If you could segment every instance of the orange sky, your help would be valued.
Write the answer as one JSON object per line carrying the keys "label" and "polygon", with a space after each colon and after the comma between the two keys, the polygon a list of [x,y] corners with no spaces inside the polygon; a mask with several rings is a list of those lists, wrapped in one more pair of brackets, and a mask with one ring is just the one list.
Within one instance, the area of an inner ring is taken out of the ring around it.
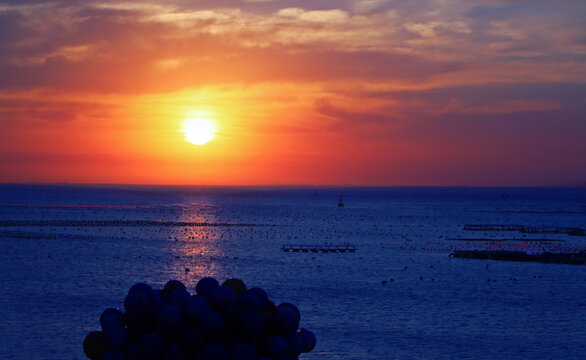
{"label": "orange sky", "polygon": [[[577,1],[420,1],[401,2],[380,0],[303,2],[259,0],[237,1],[27,1],[0,1],[0,182],[49,182],[240,185],[290,184],[297,185],[457,185],[486,186],[586,185],[586,39],[585,35],[586,3]],[[186,142],[182,129],[184,120],[202,116],[213,120],[218,132],[212,141],[199,147]]]}

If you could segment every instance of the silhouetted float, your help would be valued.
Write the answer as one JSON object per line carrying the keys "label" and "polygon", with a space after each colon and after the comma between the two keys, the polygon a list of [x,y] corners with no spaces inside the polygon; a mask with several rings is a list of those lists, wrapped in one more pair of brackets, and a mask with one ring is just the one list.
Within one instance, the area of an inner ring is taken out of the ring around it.
{"label": "silhouetted float", "polygon": [[582,251],[575,253],[556,253],[546,252],[535,254],[530,254],[525,252],[519,251],[493,250],[456,250],[449,256],[456,258],[463,258],[489,260],[513,261],[522,262],[552,263],[557,264],[586,265],[586,251]]}
{"label": "silhouetted float", "polygon": [[205,277],[198,281],[194,293],[190,293],[181,281],[169,280],[162,289],[157,290],[144,283],[137,283],[131,287],[124,301],[124,311],[116,308],[107,308],[100,317],[101,331],[91,331],[83,341],[83,351],[90,360],[161,360],[198,359],[205,360],[298,359],[301,354],[310,352],[316,347],[316,337],[312,332],[300,326],[301,313],[294,304],[286,302],[277,305],[269,299],[266,291],[257,287],[248,288],[241,279],[232,278],[227,280],[221,285],[215,278]]}

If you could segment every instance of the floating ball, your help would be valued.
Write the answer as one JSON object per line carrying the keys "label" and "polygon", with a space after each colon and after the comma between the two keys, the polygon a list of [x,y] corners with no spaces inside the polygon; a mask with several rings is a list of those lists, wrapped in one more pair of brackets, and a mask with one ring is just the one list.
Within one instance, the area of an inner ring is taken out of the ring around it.
{"label": "floating ball", "polygon": [[294,358],[298,357],[301,353],[304,347],[304,343],[300,336],[296,333],[293,333],[288,335],[286,339],[288,344],[288,355],[293,358]]}
{"label": "floating ball", "polygon": [[112,351],[106,351],[103,355],[101,359],[102,360],[126,360],[125,356],[120,352]]}
{"label": "floating ball", "polygon": [[225,324],[227,329],[231,332],[236,333],[240,333],[241,329],[242,321],[245,314],[244,310],[238,306],[234,306],[227,309],[223,312],[223,316],[225,320]]}
{"label": "floating ball", "polygon": [[269,355],[273,358],[279,359],[283,357],[287,354],[288,348],[288,344],[287,340],[283,337],[278,335],[273,335],[268,339],[267,344],[267,351]]}
{"label": "floating ball", "polygon": [[167,360],[184,360],[185,356],[183,351],[179,345],[175,344],[171,344],[165,351],[164,355],[164,359]]}
{"label": "floating ball", "polygon": [[132,314],[126,314],[125,319],[125,323],[129,332],[132,333],[143,334],[152,331],[152,325],[150,319],[144,314],[130,315]]}
{"label": "floating ball", "polygon": [[256,296],[259,302],[260,307],[265,307],[268,301],[268,296],[266,292],[261,288],[255,287],[253,287],[246,291]]}
{"label": "floating ball", "polygon": [[203,335],[210,337],[216,337],[220,335],[224,331],[225,325],[225,321],[221,314],[213,310],[209,310],[201,314],[199,322],[199,326],[201,331]]}
{"label": "floating ball", "polygon": [[316,344],[316,338],[314,334],[310,331],[303,328],[298,332],[299,337],[302,339],[303,343],[303,347],[302,352],[305,353],[312,351],[315,348]]}
{"label": "floating ball", "polygon": [[196,288],[196,294],[204,297],[207,298],[211,295],[212,290],[219,286],[219,285],[218,281],[211,277],[205,277],[201,279],[197,282]]}
{"label": "floating ball", "polygon": [[245,283],[241,280],[236,278],[231,278],[227,280],[221,285],[232,289],[236,295],[237,296],[238,296],[246,292],[247,290]]}
{"label": "floating ball", "polygon": [[286,302],[284,302],[280,304],[279,305],[277,308],[281,307],[285,307],[290,309],[294,312],[298,319],[299,322],[301,319],[301,315],[299,310],[294,304]]}
{"label": "floating ball", "polygon": [[192,320],[197,321],[202,313],[211,309],[208,302],[204,297],[198,295],[194,295],[189,298],[185,306],[185,311],[188,318]]}
{"label": "floating ball", "polygon": [[112,326],[108,328],[103,332],[104,339],[107,349],[116,351],[120,351],[125,347],[128,340],[128,335],[127,331],[124,327],[120,326]]}
{"label": "floating ball", "polygon": [[255,350],[251,345],[243,344],[236,344],[231,350],[230,359],[233,360],[255,360],[256,358],[256,354]]}
{"label": "floating ball", "polygon": [[180,343],[183,349],[185,350],[186,354],[192,357],[200,351],[204,344],[203,338],[201,334],[198,330],[192,329],[186,329],[180,333],[179,338]]}
{"label": "floating ball", "polygon": [[223,286],[218,286],[212,290],[210,296],[210,300],[209,300],[211,308],[221,311],[230,307],[234,306],[236,303],[236,296],[233,290],[227,287]]}
{"label": "floating ball", "polygon": [[92,360],[228,360],[279,360],[294,360],[303,352],[309,352],[315,348],[316,340],[314,333],[304,329],[297,331],[301,317],[298,307],[290,303],[281,303],[277,308],[263,289],[254,287],[247,290],[243,281],[235,278],[228,279],[221,286],[214,278],[204,277],[197,283],[195,295],[191,297],[184,284],[177,280],[170,280],[162,290],[155,290],[143,282],[132,285],[124,301],[125,312],[113,308],[107,309],[100,315],[100,324],[103,331],[90,332],[83,341],[84,353]]}
{"label": "floating ball", "polygon": [[147,284],[143,283],[136,283],[130,288],[129,293],[136,292],[142,292],[146,294],[149,298],[153,296],[154,296],[154,292],[152,288],[152,287]]}
{"label": "floating ball", "polygon": [[140,349],[138,342],[132,342],[128,347],[126,351],[126,356],[127,360],[141,360]]}
{"label": "floating ball", "polygon": [[158,320],[160,325],[164,328],[169,330],[177,328],[183,320],[183,310],[177,306],[170,304],[166,304],[160,311],[158,315]]}
{"label": "floating ball", "polygon": [[129,292],[124,301],[124,305],[126,312],[133,314],[139,314],[146,311],[149,301],[148,295],[143,292],[139,291]]}
{"label": "floating ball", "polygon": [[260,302],[257,297],[253,293],[247,292],[238,296],[237,301],[238,304],[242,307],[245,312],[256,312],[260,310]]}
{"label": "floating ball", "polygon": [[268,300],[267,301],[263,307],[261,308],[264,309],[265,309],[272,313],[273,312],[276,310],[276,306],[273,301]]}
{"label": "floating ball", "polygon": [[190,297],[190,294],[184,289],[176,289],[170,294],[169,299],[169,303],[177,306],[181,308],[184,308],[186,304]]}
{"label": "floating ball", "polygon": [[140,355],[142,360],[154,360],[158,359],[162,356],[164,349],[164,342],[162,338],[157,334],[152,332],[142,336],[139,340],[138,343]]}
{"label": "floating ball", "polygon": [[116,308],[109,308],[104,310],[100,317],[100,324],[102,328],[103,329],[112,325],[122,325],[122,320],[123,314],[121,310]]}
{"label": "floating ball", "polygon": [[154,320],[157,320],[158,315],[160,311],[163,307],[169,303],[169,301],[158,294],[155,293],[155,294],[150,300],[147,306],[146,313],[148,317]]}
{"label": "floating ball", "polygon": [[266,327],[266,321],[264,317],[260,314],[256,312],[252,312],[245,314],[242,320],[242,327],[244,334],[250,336],[254,338],[260,338],[264,336]]}
{"label": "floating ball", "polygon": [[299,320],[296,314],[290,308],[286,307],[278,307],[276,310],[276,315],[277,323],[276,321],[277,330],[280,334],[285,335],[296,332],[299,326]]}
{"label": "floating ball", "polygon": [[99,331],[91,331],[85,338],[83,344],[83,350],[85,354],[89,359],[94,360],[100,360],[102,356],[106,350],[106,345],[104,340],[103,333]]}
{"label": "floating ball", "polygon": [[167,299],[174,290],[181,289],[186,290],[186,288],[184,284],[180,281],[176,280],[169,280],[165,285],[161,293],[161,296]]}
{"label": "floating ball", "polygon": [[228,360],[228,352],[226,348],[222,343],[218,342],[212,342],[205,346],[202,351],[201,356],[203,360]]}

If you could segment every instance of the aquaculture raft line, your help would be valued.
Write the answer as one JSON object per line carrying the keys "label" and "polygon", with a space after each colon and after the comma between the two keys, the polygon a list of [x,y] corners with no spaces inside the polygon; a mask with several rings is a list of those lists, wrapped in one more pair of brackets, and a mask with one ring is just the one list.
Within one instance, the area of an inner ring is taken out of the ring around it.
{"label": "aquaculture raft line", "polygon": [[356,246],[349,244],[328,244],[310,245],[306,245],[286,244],[281,247],[281,251],[286,252],[297,252],[310,253],[308,252],[317,253],[352,253],[356,252]]}
{"label": "aquaculture raft line", "polygon": [[62,227],[115,227],[117,226],[132,227],[151,226],[156,227],[232,227],[245,226],[249,227],[254,226],[276,226],[278,225],[258,224],[237,223],[227,222],[212,223],[204,222],[183,222],[169,221],[147,220],[6,220],[0,222],[0,226],[9,227],[13,226]]}
{"label": "aquaculture raft line", "polygon": [[523,233],[553,234],[564,234],[578,236],[586,236],[586,232],[584,229],[576,227],[533,226],[515,225],[505,225],[483,224],[464,224],[464,230],[473,231],[515,231]]}

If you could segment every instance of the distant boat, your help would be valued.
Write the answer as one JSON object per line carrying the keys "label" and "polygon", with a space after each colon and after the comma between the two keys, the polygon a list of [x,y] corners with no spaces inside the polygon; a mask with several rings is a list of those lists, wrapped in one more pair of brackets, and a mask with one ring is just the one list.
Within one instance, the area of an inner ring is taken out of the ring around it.
{"label": "distant boat", "polygon": [[342,195],[340,195],[339,200],[338,207],[344,207],[344,205],[342,199]]}

